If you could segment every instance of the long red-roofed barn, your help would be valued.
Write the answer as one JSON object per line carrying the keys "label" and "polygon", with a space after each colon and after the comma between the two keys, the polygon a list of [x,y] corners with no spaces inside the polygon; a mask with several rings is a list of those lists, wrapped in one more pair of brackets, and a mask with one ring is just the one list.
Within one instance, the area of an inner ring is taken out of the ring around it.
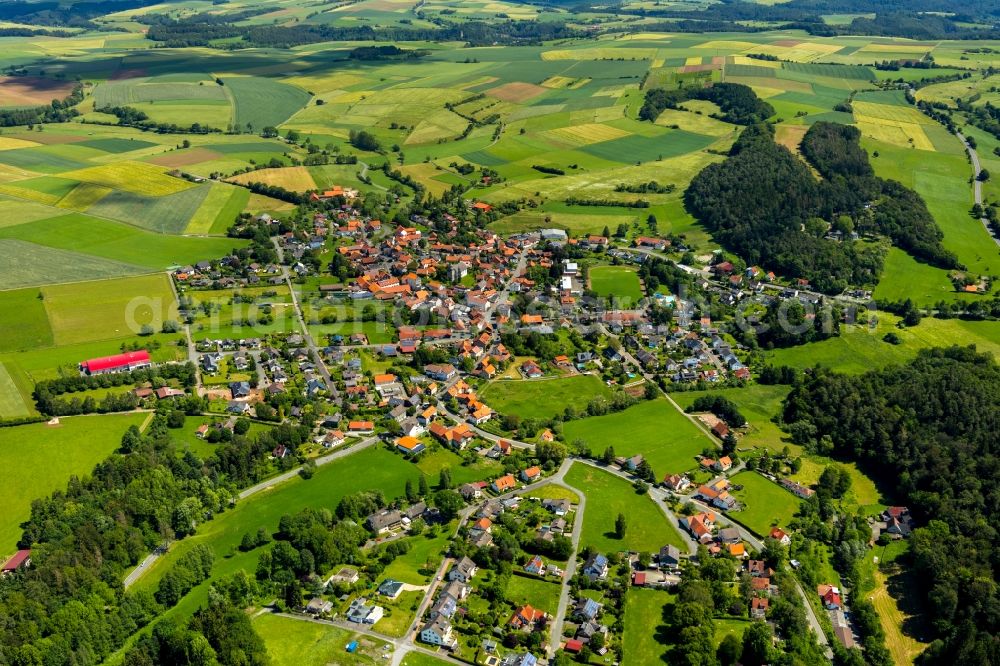
{"label": "long red-roofed barn", "polygon": [[0,570],[0,574],[5,575],[12,573],[18,570],[18,569],[30,566],[31,561],[30,556],[31,552],[29,548],[17,551],[10,559],[5,562]]}
{"label": "long red-roofed barn", "polygon": [[111,374],[136,370],[151,367],[153,363],[147,350],[141,350],[88,360],[79,364],[81,375],[88,375]]}

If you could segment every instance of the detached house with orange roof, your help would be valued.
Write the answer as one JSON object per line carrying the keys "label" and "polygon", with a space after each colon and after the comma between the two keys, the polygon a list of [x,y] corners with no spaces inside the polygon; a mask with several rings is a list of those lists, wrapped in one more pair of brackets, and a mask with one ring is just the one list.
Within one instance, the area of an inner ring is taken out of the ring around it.
{"label": "detached house with orange roof", "polygon": [[546,612],[534,608],[530,605],[526,604],[515,612],[510,621],[509,624],[516,629],[527,630],[533,629],[535,625],[546,617]]}
{"label": "detached house with orange roof", "polygon": [[425,450],[425,445],[417,438],[410,436],[404,436],[396,439],[396,446],[397,450],[406,455],[415,455]]}
{"label": "detached house with orange roof", "polygon": [[512,474],[508,474],[494,480],[491,485],[492,490],[497,493],[503,493],[511,491],[517,487],[517,482],[515,478]]}

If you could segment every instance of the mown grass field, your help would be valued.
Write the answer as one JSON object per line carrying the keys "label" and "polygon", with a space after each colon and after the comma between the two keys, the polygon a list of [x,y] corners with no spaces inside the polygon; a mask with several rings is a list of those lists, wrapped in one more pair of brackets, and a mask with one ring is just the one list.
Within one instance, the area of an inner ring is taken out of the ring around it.
{"label": "mown grass field", "polygon": [[610,396],[611,390],[597,377],[590,374],[553,379],[529,380],[500,380],[491,382],[480,393],[482,400],[494,410],[506,414],[515,414],[523,418],[545,419],[562,412],[566,407],[572,405],[581,409],[593,398],[599,396]]}
{"label": "mown grass field", "polygon": [[[676,527],[669,525],[665,515],[649,496],[637,494],[630,483],[608,472],[580,463],[574,463],[565,477],[566,483],[583,492],[588,501],[584,513],[580,547],[590,545],[602,552],[611,553],[625,550],[655,552],[668,543],[686,549],[684,540]],[[615,521],[619,513],[626,515],[627,525],[624,539],[619,539],[614,535]]]}
{"label": "mown grass field", "polygon": [[679,473],[697,467],[696,457],[704,448],[716,446],[714,440],[704,433],[685,416],[665,400],[645,401],[618,413],[565,422],[563,429],[565,441],[583,440],[594,452],[601,452],[608,446],[613,446],[617,455],[626,456],[641,454],[648,461],[659,479],[668,474]]}
{"label": "mown grass field", "polygon": [[374,663],[372,658],[361,655],[354,655],[346,653],[346,646],[359,635],[337,627],[265,613],[253,618],[253,627],[264,641],[271,663],[275,666],[325,666],[331,663],[349,665]]}
{"label": "mown grass field", "polygon": [[635,269],[624,266],[595,266],[589,269],[589,276],[591,289],[601,296],[612,297],[623,304],[623,307],[635,306],[644,296],[639,278]]}
{"label": "mown grass field", "polygon": [[623,641],[625,663],[646,664],[656,664],[665,662],[666,649],[664,643],[658,639],[657,628],[664,623],[664,615],[673,602],[673,595],[660,590],[630,588],[627,593],[625,604],[625,627]]}
{"label": "mown grass field", "polygon": [[734,402],[748,422],[747,430],[740,438],[739,448],[760,447],[779,452],[787,445],[794,450],[796,446],[787,441],[787,436],[771,419],[780,413],[782,402],[789,390],[787,386],[773,385],[753,384],[742,388],[701,391],[679,392],[672,393],[671,397],[683,408],[690,407],[698,397],[709,395],[721,395]]}
{"label": "mown grass field", "polygon": [[6,472],[6,479],[0,488],[0,498],[5,508],[0,517],[0,556],[12,553],[21,533],[20,524],[29,518],[32,500],[46,496],[56,490],[64,488],[71,475],[83,476],[89,474],[95,465],[119,447],[122,435],[130,425],[142,425],[147,418],[147,414],[136,414],[64,417],[56,427],[44,423],[4,428],[0,428],[0,463]]}
{"label": "mown grass field", "polygon": [[761,536],[766,536],[774,524],[785,528],[799,508],[800,500],[790,492],[755,472],[745,471],[737,474],[730,479],[734,485],[743,485],[743,490],[732,491],[743,506],[742,510],[732,513],[733,517]]}
{"label": "mown grass field", "polygon": [[138,334],[143,325],[151,325],[158,332],[163,321],[169,318],[176,319],[176,304],[168,277],[164,273],[124,279],[48,286],[43,289],[44,303],[56,344],[61,345],[126,337]]}

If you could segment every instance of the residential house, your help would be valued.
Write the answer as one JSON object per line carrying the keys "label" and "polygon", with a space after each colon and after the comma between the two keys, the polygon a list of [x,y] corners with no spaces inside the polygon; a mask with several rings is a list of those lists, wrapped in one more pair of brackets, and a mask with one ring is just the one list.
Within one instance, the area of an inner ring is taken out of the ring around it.
{"label": "residential house", "polygon": [[543,499],[542,503],[542,507],[550,511],[557,516],[564,516],[569,512],[571,505],[570,500],[563,498],[561,499]]}
{"label": "residential house", "polygon": [[499,662],[499,666],[538,666],[538,660],[530,651],[522,654],[512,653],[508,654]]}
{"label": "residential house", "polygon": [[900,537],[905,537],[909,536],[913,528],[913,520],[907,507],[888,507],[883,513],[882,517],[886,525],[885,531],[890,534]]}
{"label": "residential house", "polygon": [[545,568],[545,564],[541,557],[535,554],[531,559],[524,567],[524,571],[530,574],[539,575],[543,575]]}
{"label": "residential house", "polygon": [[433,379],[440,381],[448,381],[457,375],[457,370],[452,364],[430,364],[424,366],[424,374]]}
{"label": "residential house", "polygon": [[491,485],[492,490],[497,493],[504,493],[512,490],[517,487],[517,482],[515,478],[512,474],[508,474],[494,480]]}
{"label": "residential house", "polygon": [[682,492],[686,489],[691,486],[691,480],[685,475],[679,475],[676,474],[672,475],[665,476],[663,483],[667,488],[676,492]]}
{"label": "residential house", "polygon": [[728,456],[723,456],[717,460],[713,466],[716,471],[723,472],[728,471],[732,466],[732,459]]}
{"label": "residential house", "polygon": [[243,381],[239,381],[230,383],[230,389],[232,397],[234,400],[248,397],[252,391],[249,382]]}
{"label": "residential house", "polygon": [[333,607],[333,603],[319,597],[315,597],[306,605],[305,610],[308,613],[312,615],[319,615],[329,613]]}
{"label": "residential house", "polygon": [[713,540],[712,531],[715,518],[714,514],[708,513],[701,513],[691,516],[682,517],[680,521],[682,525],[695,539],[701,543],[707,543]]}
{"label": "residential house", "polygon": [[755,619],[764,619],[769,608],[769,599],[765,597],[755,597],[751,599],[751,617]]}
{"label": "residential house", "polygon": [[821,599],[825,608],[829,610],[836,610],[842,607],[841,591],[838,587],[828,584],[822,584],[817,587],[817,592]]}
{"label": "residential house", "polygon": [[456,581],[468,584],[473,578],[478,570],[478,568],[472,560],[468,557],[464,557],[455,563],[449,571],[446,577],[448,581]]}
{"label": "residential house", "polygon": [[379,595],[392,599],[396,599],[403,591],[405,587],[405,583],[392,579],[387,579],[376,589]]}
{"label": "residential house", "polygon": [[537,466],[532,466],[521,471],[520,476],[521,480],[527,483],[537,481],[541,476],[541,469]]}
{"label": "residential house", "polygon": [[776,539],[782,546],[789,546],[791,542],[791,537],[779,527],[773,527],[769,534],[769,538]]}
{"label": "residential house", "polygon": [[581,572],[592,581],[606,578],[609,568],[609,561],[603,554],[595,553],[590,556],[586,561]]}
{"label": "residential house", "polygon": [[815,494],[814,490],[803,485],[786,478],[787,479],[781,479],[780,484],[781,485],[794,494],[803,499],[808,499]]}
{"label": "residential house", "polygon": [[31,563],[31,549],[20,549],[5,562],[0,570],[0,575],[8,575],[20,569],[29,567]]}
{"label": "residential house", "polygon": [[466,501],[471,501],[480,498],[482,495],[481,488],[478,484],[468,483],[459,487],[458,491]]}
{"label": "residential house", "polygon": [[449,621],[443,617],[438,617],[425,625],[420,632],[420,640],[431,645],[446,647],[450,649],[454,647],[457,643],[452,636],[452,629]]}
{"label": "residential house", "polygon": [[526,604],[516,610],[509,622],[509,625],[516,629],[527,630],[533,629],[535,625],[546,617],[546,612],[533,608],[530,604]]}
{"label": "residential house", "polygon": [[351,622],[361,624],[374,625],[384,616],[384,610],[381,606],[373,605],[369,606],[367,598],[359,597],[352,601],[346,613],[346,619]]}
{"label": "residential house", "polygon": [[576,601],[573,610],[573,617],[583,621],[588,621],[595,620],[599,615],[602,609],[603,605],[595,600],[587,598],[581,598]]}
{"label": "residential house", "polygon": [[408,435],[398,438],[396,441],[396,449],[405,455],[415,455],[421,453],[426,448],[423,442],[416,438]]}
{"label": "residential house", "polygon": [[660,550],[657,557],[657,562],[661,568],[670,569],[677,569],[680,565],[681,554],[679,549],[675,546],[671,545],[665,545]]}
{"label": "residential house", "polygon": [[729,528],[724,528],[718,531],[717,535],[717,539],[720,543],[731,544],[735,544],[740,542],[741,538],[739,530],[734,527],[727,527]]}
{"label": "residential house", "polygon": [[365,522],[369,529],[378,534],[385,533],[400,526],[402,521],[402,515],[400,511],[396,510],[382,510],[368,516]]}
{"label": "residential house", "polygon": [[370,434],[374,432],[374,423],[371,421],[349,421],[348,428],[349,433],[357,435],[362,434]]}

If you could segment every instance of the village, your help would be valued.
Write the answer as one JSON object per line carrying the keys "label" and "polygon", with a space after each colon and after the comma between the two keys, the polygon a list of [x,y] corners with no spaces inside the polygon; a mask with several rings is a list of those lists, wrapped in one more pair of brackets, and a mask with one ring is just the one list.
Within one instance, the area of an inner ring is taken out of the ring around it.
{"label": "village", "polygon": [[[455,485],[443,470],[438,494],[422,489],[408,502],[390,502],[362,520],[370,536],[363,552],[375,556],[429,532],[450,539],[439,562],[427,561],[408,581],[377,575],[381,569],[362,563],[339,567],[322,580],[309,580],[312,596],[280,611],[350,629],[389,648],[453,654],[466,661],[503,666],[553,663],[560,653],[591,664],[621,662],[626,591],[633,586],[673,594],[687,578],[713,580],[729,588],[729,613],[767,622],[774,599],[792,601],[825,643],[817,611],[826,612],[834,635],[845,649],[857,644],[844,589],[825,581],[807,602],[787,552],[792,536],[779,525],[754,532],[741,522],[740,480],[751,474],[803,501],[815,490],[756,465],[737,448],[746,421],[711,405],[688,417],[709,444],[680,467],[691,471],[658,476],[643,455],[618,456],[567,449],[558,421],[532,426],[486,397],[497,382],[544,387],[547,380],[594,379],[622,396],[620,410],[679,387],[743,386],[750,380],[753,355],[730,331],[699,312],[698,300],[731,306],[750,297],[761,314],[781,296],[812,305],[819,301],[806,291],[775,285],[775,277],[721,259],[703,271],[689,270],[687,297],[652,287],[664,269],[646,270],[671,241],[641,236],[625,247],[615,247],[605,235],[572,239],[560,228],[503,238],[487,231],[461,232],[460,220],[447,215],[432,231],[424,219],[410,220],[415,226],[385,225],[344,203],[313,215],[305,226],[283,232],[287,224],[265,215],[246,223],[274,240],[254,253],[178,268],[173,274],[193,381],[138,382],[131,392],[137,407],[160,408],[171,403],[198,422],[192,434],[207,444],[229,442],[270,424],[295,423],[310,433],[302,441],[275,443],[270,458],[275,472],[293,473],[375,445],[388,448],[417,467],[440,459],[483,477]],[[648,550],[601,550],[581,539],[588,491],[566,483],[566,472],[578,465],[595,465],[647,495],[666,519],[669,535]],[[147,350],[80,362],[80,375],[114,381],[155,368]],[[909,533],[905,509],[892,509],[878,525],[899,538]],[[601,292],[594,279],[611,270],[610,291]],[[12,571],[30,561],[26,551],[8,564]],[[248,325],[260,333],[255,337],[230,336]],[[488,213],[489,205],[473,203],[473,212]],[[777,641],[783,629],[770,622]],[[342,193],[321,197],[344,202]]]}

